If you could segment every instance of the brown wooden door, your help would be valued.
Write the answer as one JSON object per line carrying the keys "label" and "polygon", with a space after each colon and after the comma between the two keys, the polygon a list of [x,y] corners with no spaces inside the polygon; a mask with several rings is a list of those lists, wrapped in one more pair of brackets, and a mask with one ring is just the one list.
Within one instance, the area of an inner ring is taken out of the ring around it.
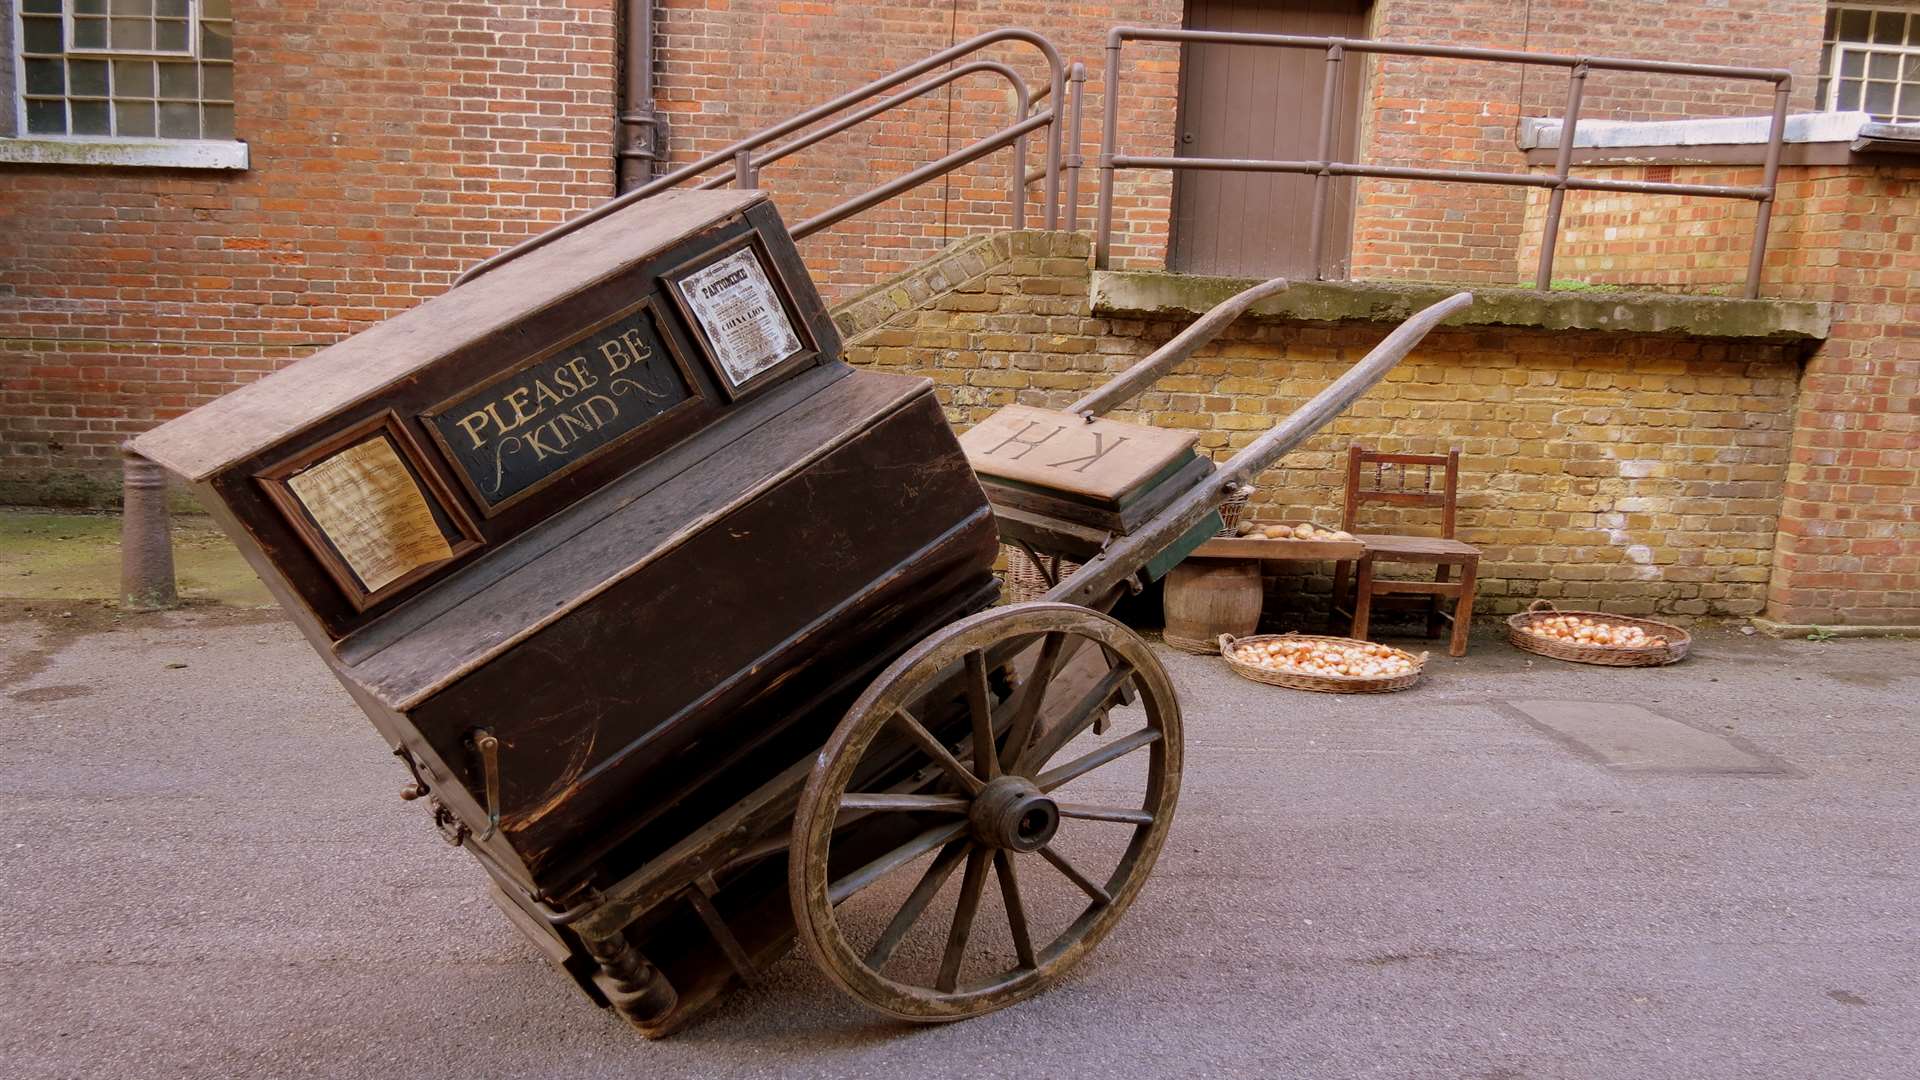
{"label": "brown wooden door", "polygon": [[[1326,59],[1320,50],[1191,43],[1183,47],[1176,149],[1177,156],[1293,160],[1317,160]],[[1314,279],[1310,238],[1313,180],[1309,175],[1185,170],[1175,173],[1169,268],[1181,272],[1248,277],[1281,275]],[[1186,27],[1193,29],[1320,36],[1365,37],[1367,0],[1187,0]],[[1331,179],[1319,277],[1345,278],[1351,238],[1353,179]],[[1335,157],[1351,160],[1355,146],[1364,57],[1348,55],[1335,113]]]}

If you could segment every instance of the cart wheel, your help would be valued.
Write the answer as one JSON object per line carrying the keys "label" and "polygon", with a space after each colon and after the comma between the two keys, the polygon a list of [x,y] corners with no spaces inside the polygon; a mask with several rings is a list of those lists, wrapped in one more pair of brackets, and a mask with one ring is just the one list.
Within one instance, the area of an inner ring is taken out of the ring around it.
{"label": "cart wheel", "polygon": [[[923,1023],[961,1019],[1000,1009],[1040,991],[1083,959],[1118,922],[1147,878],[1164,842],[1178,795],[1182,755],[1180,709],[1165,671],[1140,637],[1109,616],[1067,603],[1026,603],[991,609],[937,631],[898,659],[855,702],[816,760],[797,808],[789,862],[790,893],[800,939],[819,967],[847,993],[886,1014]],[[1122,717],[1108,738],[1089,731],[1133,686],[1143,725]],[[948,880],[964,866],[950,919],[925,918]],[[990,875],[997,880],[1005,933],[990,919],[976,924]],[[871,889],[860,903],[839,907],[850,896]]]}

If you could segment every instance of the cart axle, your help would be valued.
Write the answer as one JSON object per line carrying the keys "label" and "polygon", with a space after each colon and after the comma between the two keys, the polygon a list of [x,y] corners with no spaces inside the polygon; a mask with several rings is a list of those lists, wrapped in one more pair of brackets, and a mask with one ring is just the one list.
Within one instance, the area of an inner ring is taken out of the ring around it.
{"label": "cart axle", "polygon": [[1004,775],[987,783],[974,801],[969,816],[974,835],[982,844],[1023,853],[1037,851],[1049,843],[1059,826],[1060,812],[1054,800],[1042,792],[1027,777]]}

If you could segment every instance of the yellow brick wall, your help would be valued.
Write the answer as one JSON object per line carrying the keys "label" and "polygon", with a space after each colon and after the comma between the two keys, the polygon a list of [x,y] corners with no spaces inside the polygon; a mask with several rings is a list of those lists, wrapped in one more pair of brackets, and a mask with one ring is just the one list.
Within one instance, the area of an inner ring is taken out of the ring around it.
{"label": "yellow brick wall", "polygon": [[[1384,450],[1423,452],[1463,449],[1460,537],[1484,548],[1480,611],[1513,612],[1536,597],[1627,613],[1746,615],[1762,610],[1790,441],[1798,361],[1788,348],[1640,335],[1475,328],[1437,331],[1382,384],[1261,480],[1255,511],[1264,519],[1340,521],[1344,448],[1355,441]],[[967,251],[985,270],[940,292],[902,279],[852,299],[839,310],[854,363],[931,376],[955,424],[963,427],[1012,402],[1059,408],[1164,342],[1184,323],[1090,317],[1085,237],[1031,232],[1002,235]],[[1201,445],[1222,460],[1317,391],[1385,336],[1387,325],[1241,322],[1115,417],[1198,431]],[[1289,599],[1305,610],[1324,605],[1325,574],[1312,572],[1275,590],[1318,592]],[[1408,512],[1382,507],[1359,524],[1371,532],[1422,524]],[[853,309],[865,312],[864,327],[846,318]]]}
{"label": "yellow brick wall", "polygon": [[[1784,624],[1912,625],[1920,622],[1920,373],[1920,177],[1912,168],[1857,163],[1782,168],[1764,267],[1761,295],[1822,301],[1833,305],[1832,334],[1808,357],[1799,379],[1792,463],[1787,470],[1766,615]],[[1630,287],[1741,289],[1753,236],[1754,206],[1723,200],[1585,193],[1568,199],[1555,275]],[[1760,169],[1734,166],[1676,166],[1667,170],[1675,181],[1743,185],[1759,183]],[[1646,168],[1620,167],[1594,173],[1624,179],[1648,179]],[[1541,215],[1531,212],[1527,245],[1537,251]]]}

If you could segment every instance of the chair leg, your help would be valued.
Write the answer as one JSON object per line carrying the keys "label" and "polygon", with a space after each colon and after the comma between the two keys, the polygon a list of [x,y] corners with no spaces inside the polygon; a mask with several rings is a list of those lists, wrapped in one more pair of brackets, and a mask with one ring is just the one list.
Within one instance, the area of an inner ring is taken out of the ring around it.
{"label": "chair leg", "polygon": [[1351,637],[1362,640],[1368,640],[1368,624],[1373,593],[1373,558],[1369,555],[1359,560],[1357,566],[1357,579],[1354,604],[1354,613],[1349,633]]}
{"label": "chair leg", "polygon": [[1348,609],[1347,589],[1353,565],[1349,560],[1335,561],[1327,627],[1329,633],[1337,633],[1340,629],[1338,623],[1341,614]]}
{"label": "chair leg", "polygon": [[[1441,610],[1441,594],[1428,594],[1427,607],[1427,638],[1432,639],[1439,635],[1443,618]],[[1435,566],[1435,583],[1446,583],[1450,580],[1451,564],[1442,563]]]}
{"label": "chair leg", "polygon": [[1471,623],[1477,574],[1477,556],[1462,563],[1459,584],[1459,599],[1455,609],[1453,631],[1449,650],[1450,656],[1465,656]]}

